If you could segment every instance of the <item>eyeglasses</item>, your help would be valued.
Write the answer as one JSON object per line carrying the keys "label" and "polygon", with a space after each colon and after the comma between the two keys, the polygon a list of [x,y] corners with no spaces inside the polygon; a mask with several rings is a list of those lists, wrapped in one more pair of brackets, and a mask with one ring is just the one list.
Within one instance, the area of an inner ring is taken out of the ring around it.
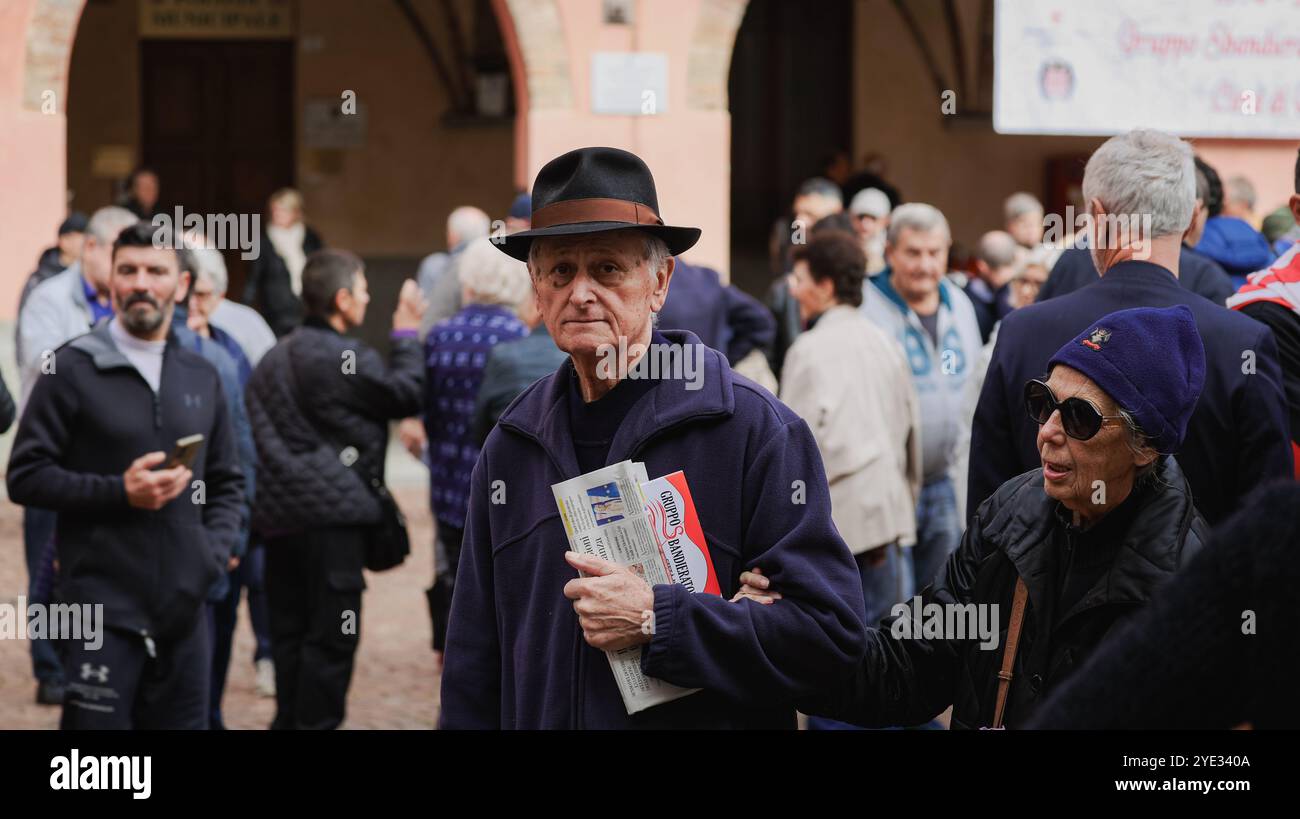
{"label": "eyeglasses", "polygon": [[1029,417],[1040,425],[1046,424],[1056,410],[1060,410],[1062,427],[1068,436],[1077,440],[1087,440],[1095,436],[1106,423],[1123,421],[1123,415],[1103,415],[1090,401],[1077,397],[1071,397],[1059,403],[1048,385],[1038,380],[1031,380],[1026,383],[1024,391],[1025,404]]}

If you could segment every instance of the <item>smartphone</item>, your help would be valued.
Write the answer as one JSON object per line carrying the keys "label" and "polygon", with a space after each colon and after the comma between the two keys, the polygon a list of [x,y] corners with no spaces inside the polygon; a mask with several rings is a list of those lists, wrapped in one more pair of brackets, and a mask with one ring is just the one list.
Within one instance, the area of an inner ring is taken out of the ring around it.
{"label": "smartphone", "polygon": [[177,440],[170,457],[164,467],[169,469],[178,466],[183,466],[192,469],[204,439],[203,434],[195,434]]}

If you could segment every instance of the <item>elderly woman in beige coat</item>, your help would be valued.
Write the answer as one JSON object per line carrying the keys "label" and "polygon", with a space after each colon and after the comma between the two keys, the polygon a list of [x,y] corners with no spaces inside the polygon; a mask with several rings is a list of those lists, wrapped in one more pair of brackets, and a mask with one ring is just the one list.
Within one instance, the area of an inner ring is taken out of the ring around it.
{"label": "elderly woman in beige coat", "polygon": [[790,288],[808,329],[796,339],[784,362],[780,397],[809,424],[817,441],[829,483],[833,522],[855,556],[862,578],[868,624],[881,620],[893,605],[913,596],[911,546],[915,541],[915,511],[920,482],[920,427],[918,401],[904,353],[896,341],[872,324],[859,310],[866,262],[859,244],[848,233],[828,232],[795,249]]}

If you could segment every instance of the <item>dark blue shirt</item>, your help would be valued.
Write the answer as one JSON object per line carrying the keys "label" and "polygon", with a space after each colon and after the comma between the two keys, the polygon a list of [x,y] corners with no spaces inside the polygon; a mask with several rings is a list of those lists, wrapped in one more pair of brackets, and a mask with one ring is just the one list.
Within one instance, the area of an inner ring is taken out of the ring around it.
{"label": "dark blue shirt", "polygon": [[101,304],[98,299],[98,292],[83,276],[82,279],[84,293],[88,304],[92,312],[92,326],[98,324],[102,319],[112,317],[114,312],[111,302],[106,306]]}

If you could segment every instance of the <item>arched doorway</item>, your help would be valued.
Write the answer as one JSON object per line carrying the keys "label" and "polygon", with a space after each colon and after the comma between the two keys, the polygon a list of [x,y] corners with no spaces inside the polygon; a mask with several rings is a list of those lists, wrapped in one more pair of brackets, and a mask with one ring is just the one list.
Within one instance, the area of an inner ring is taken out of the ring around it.
{"label": "arched doorway", "polygon": [[[366,259],[379,320],[402,278],[413,275],[420,258],[445,246],[445,216],[458,205],[470,203],[502,217],[514,193],[512,167],[515,105],[505,49],[492,0],[461,0],[455,4],[410,0],[358,4],[344,0],[289,3],[267,0],[241,4],[242,8],[288,9],[292,17],[275,24],[252,16],[243,36],[217,24],[170,28],[148,18],[147,7],[128,2],[88,4],[70,56],[68,74],[68,183],[74,207],[88,211],[114,200],[129,165],[143,163],[160,172],[163,205],[201,214],[264,214],[268,194],[289,184],[304,193],[307,219],[329,245],[353,249]],[[238,252],[227,250],[232,296],[239,297],[244,265]]]}
{"label": "arched doorway", "polygon": [[791,195],[802,180],[820,173],[827,154],[852,148],[852,65],[853,3],[849,0],[810,0],[796,4],[774,0],[751,0],[737,34],[730,68],[729,93],[731,120],[731,262],[733,283],[756,295],[765,293],[773,272],[768,267],[768,245],[775,218],[789,210]]}
{"label": "arched doorway", "polygon": [[[310,218],[331,245],[353,248],[368,257],[401,267],[442,246],[445,217],[456,204],[476,204],[502,216],[516,187],[527,186],[543,161],[572,146],[597,142],[644,150],[658,177],[672,218],[705,228],[697,259],[727,272],[730,241],[730,120],[727,98],[732,49],[748,0],[670,0],[677,25],[668,30],[646,18],[636,33],[601,27],[602,0],[456,0],[461,30],[488,31],[482,20],[496,20],[498,66],[471,65],[470,77],[482,69],[507,73],[515,116],[449,116],[443,78],[425,37],[444,55],[445,74],[461,64],[435,15],[436,0],[392,0],[361,4],[346,0],[299,1],[291,69],[293,102],[292,182],[306,193]],[[9,69],[20,77],[13,98],[0,97],[0,119],[22,155],[2,168],[31,195],[3,211],[26,229],[0,235],[0,258],[16,271],[35,259],[66,212],[69,187],[76,207],[89,210],[112,200],[122,168],[152,158],[142,147],[142,62],[137,3],[121,1],[87,3],[83,0],[15,0],[0,7],[0,39],[16,56]],[[618,47],[668,53],[680,85],[667,112],[638,122],[594,114],[588,106],[589,68],[596,33]],[[344,90],[353,90],[367,113],[362,148],[306,143],[303,109],[313,101],[337,103]],[[60,105],[54,116],[37,117],[45,89],[53,89]],[[94,42],[112,53],[95,69]],[[466,39],[463,57],[479,54],[477,38]],[[426,32],[421,37],[403,7],[413,9]],[[229,210],[229,195],[212,207]],[[7,284],[16,296],[20,274]],[[81,71],[82,49],[91,68]]]}

